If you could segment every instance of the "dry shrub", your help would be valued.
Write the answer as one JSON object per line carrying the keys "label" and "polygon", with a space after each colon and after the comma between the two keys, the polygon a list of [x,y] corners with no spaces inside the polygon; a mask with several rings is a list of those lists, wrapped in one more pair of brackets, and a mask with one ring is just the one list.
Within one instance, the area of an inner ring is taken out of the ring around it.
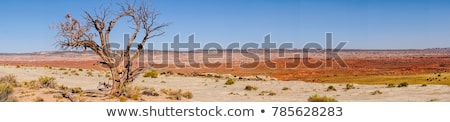
{"label": "dry shrub", "polygon": [[376,91],[370,93],[373,95],[383,94],[382,93],[380,90],[376,90]]}
{"label": "dry shrub", "polygon": [[354,85],[352,84],[346,84],[346,86],[345,90],[355,89]]}
{"label": "dry shrub", "polygon": [[228,78],[226,82],[225,81],[225,85],[233,85],[235,82],[235,80],[231,78]]}
{"label": "dry shrub", "polygon": [[317,94],[316,94],[312,96],[311,95],[308,99],[308,102],[338,102],[335,98],[331,98],[326,96],[321,96]]}
{"label": "dry shrub", "polygon": [[158,73],[154,70],[150,70],[152,71],[148,71],[143,74],[143,77],[147,77],[156,78],[158,77]]}
{"label": "dry shrub", "polygon": [[255,92],[258,88],[259,87],[248,85],[245,87],[245,90],[250,91],[255,90]]}
{"label": "dry shrub", "polygon": [[54,88],[56,87],[56,83],[55,81],[56,79],[54,77],[42,76],[40,77],[39,77],[38,81],[39,83],[41,88]]}
{"label": "dry shrub", "polygon": [[330,85],[327,89],[326,91],[336,91],[336,88],[334,86]]}
{"label": "dry shrub", "polygon": [[182,95],[184,98],[191,99],[193,98],[193,93],[189,91],[185,91]]}
{"label": "dry shrub", "polygon": [[93,73],[90,71],[88,71],[87,74],[88,77],[94,77]]}
{"label": "dry shrub", "polygon": [[391,88],[396,87],[396,85],[392,83],[389,83],[387,86],[387,88]]}
{"label": "dry shrub", "polygon": [[266,94],[269,96],[274,96],[277,94],[275,92],[271,91],[262,91],[257,95],[264,96]]}
{"label": "dry shrub", "polygon": [[6,83],[0,83],[0,102],[3,102],[8,100],[9,96],[12,92],[13,90],[12,86]]}
{"label": "dry shrub", "polygon": [[160,91],[168,96],[167,99],[176,100],[181,100],[182,98],[183,97],[188,99],[192,99],[193,97],[193,96],[192,92],[188,91],[184,92],[183,93],[181,89],[176,90],[170,89],[160,89]]}
{"label": "dry shrub", "polygon": [[133,87],[129,86],[131,87],[126,87],[126,97],[134,100],[139,100],[142,95],[141,93],[142,89],[142,88],[137,86]]}
{"label": "dry shrub", "polygon": [[408,83],[407,82],[403,82],[401,83],[396,87],[408,87]]}
{"label": "dry shrub", "polygon": [[290,88],[288,87],[283,87],[282,89],[283,91],[290,90]]}
{"label": "dry shrub", "polygon": [[4,76],[0,78],[0,83],[6,83],[13,86],[17,86],[20,84],[17,83],[16,76],[11,74]]}
{"label": "dry shrub", "polygon": [[78,93],[82,93],[83,91],[81,87],[76,87],[74,88],[70,88],[70,92],[75,94]]}

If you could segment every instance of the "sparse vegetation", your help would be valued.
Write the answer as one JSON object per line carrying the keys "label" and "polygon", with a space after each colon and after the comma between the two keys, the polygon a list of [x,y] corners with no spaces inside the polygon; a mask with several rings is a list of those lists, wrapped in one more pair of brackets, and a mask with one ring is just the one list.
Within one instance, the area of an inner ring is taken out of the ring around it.
{"label": "sparse vegetation", "polygon": [[266,94],[269,96],[274,96],[277,94],[275,92],[271,91],[262,91],[257,95],[264,96]]}
{"label": "sparse vegetation", "polygon": [[184,92],[183,93],[181,89],[176,90],[170,89],[160,89],[161,93],[163,93],[167,95],[169,97],[165,97],[168,99],[175,100],[181,100],[182,98],[183,97],[188,99],[192,99],[193,97],[193,96],[192,92],[188,91]]}
{"label": "sparse vegetation", "polygon": [[275,96],[277,94],[275,92],[271,92],[267,95],[270,96]]}
{"label": "sparse vegetation", "polygon": [[334,86],[330,85],[331,86],[328,86],[326,91],[336,91],[336,88]]}
{"label": "sparse vegetation", "polygon": [[182,95],[184,98],[191,99],[193,98],[193,93],[189,91],[187,91],[182,94]]}
{"label": "sparse vegetation", "polygon": [[248,85],[244,88],[244,89],[248,91],[256,91],[258,88],[259,87]]}
{"label": "sparse vegetation", "polygon": [[76,87],[74,88],[70,88],[70,92],[75,94],[78,93],[82,93],[83,91],[81,87]]}
{"label": "sparse vegetation", "polygon": [[66,70],[66,68],[59,68],[59,70]]}
{"label": "sparse vegetation", "polygon": [[12,86],[7,83],[0,83],[0,102],[3,102],[8,100],[9,96],[12,92],[13,90]]}
{"label": "sparse vegetation", "polygon": [[154,70],[150,70],[152,71],[148,71],[143,74],[143,77],[147,77],[156,78],[158,77],[158,73]]}
{"label": "sparse vegetation", "polygon": [[371,95],[376,95],[384,93],[379,90],[375,90],[377,91],[371,92]]}
{"label": "sparse vegetation", "polygon": [[331,98],[326,96],[321,96],[317,94],[313,95],[308,98],[308,102],[338,102],[335,98]]}
{"label": "sparse vegetation", "polygon": [[389,83],[387,86],[387,88],[392,88],[396,87],[396,85],[392,83]]}
{"label": "sparse vegetation", "polygon": [[225,81],[225,85],[233,85],[235,82],[235,80],[231,78],[228,78],[226,82]]}
{"label": "sparse vegetation", "polygon": [[93,73],[90,71],[88,71],[87,74],[88,77],[94,77]]}
{"label": "sparse vegetation", "polygon": [[43,76],[39,77],[38,81],[40,85],[40,87],[45,88],[55,88],[56,84],[55,80],[57,80],[53,77],[46,76]]}
{"label": "sparse vegetation", "polygon": [[283,91],[290,90],[290,88],[288,87],[283,87],[282,89]]}
{"label": "sparse vegetation", "polygon": [[345,90],[355,89],[354,85],[352,84],[346,84],[346,86]]}
{"label": "sparse vegetation", "polygon": [[126,97],[134,100],[139,100],[141,98],[142,94],[141,95],[142,88],[138,86],[132,87],[130,86],[125,88],[127,89],[124,91]]}
{"label": "sparse vegetation", "polygon": [[408,87],[408,83],[407,82],[403,82],[401,83],[396,87]]}
{"label": "sparse vegetation", "polygon": [[426,87],[428,85],[426,84],[422,84],[421,87]]}
{"label": "sparse vegetation", "polygon": [[20,85],[17,83],[16,76],[14,75],[11,74],[4,76],[0,78],[0,83],[6,83],[12,86],[15,86],[13,87]]}

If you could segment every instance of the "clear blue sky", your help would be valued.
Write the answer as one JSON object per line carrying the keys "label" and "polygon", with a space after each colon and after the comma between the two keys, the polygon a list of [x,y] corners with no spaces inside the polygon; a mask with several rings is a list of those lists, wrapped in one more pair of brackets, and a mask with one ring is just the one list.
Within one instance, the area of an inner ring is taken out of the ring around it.
{"label": "clear blue sky", "polygon": [[[197,42],[205,43],[210,42],[217,42],[225,46],[233,42],[249,42],[262,43],[264,35],[271,33],[273,42],[294,42],[296,48],[302,48],[305,43],[314,42],[324,44],[325,32],[333,32],[335,44],[339,41],[347,41],[346,49],[415,49],[439,47],[450,47],[450,0],[444,0],[238,0],[152,0],[153,7],[162,13],[157,22],[168,22],[173,23],[165,31],[166,35],[151,40],[159,49],[162,42],[172,42],[173,35],[179,33],[182,42],[186,42],[188,35],[195,33]],[[58,50],[55,45],[56,30],[50,30],[48,26],[64,20],[65,13],[70,13],[79,19],[82,14],[82,10],[92,11],[102,4],[107,5],[111,0],[51,0],[41,1],[31,0],[27,1],[21,0],[6,0],[0,2],[0,53],[50,51]],[[132,33],[124,20],[113,32],[111,39],[114,42],[122,42],[122,33]]]}

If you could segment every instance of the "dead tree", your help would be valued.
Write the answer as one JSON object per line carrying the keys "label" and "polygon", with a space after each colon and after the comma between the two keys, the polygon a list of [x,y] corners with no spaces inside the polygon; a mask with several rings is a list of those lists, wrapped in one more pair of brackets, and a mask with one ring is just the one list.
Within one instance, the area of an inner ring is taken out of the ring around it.
{"label": "dead tree", "polygon": [[[143,66],[134,66],[133,64],[143,52],[143,47],[148,40],[155,37],[163,35],[165,33],[161,30],[169,24],[157,24],[155,20],[159,14],[158,14],[156,10],[150,8],[150,2],[143,1],[136,6],[135,1],[131,2],[128,1],[124,3],[118,3],[120,10],[116,13],[112,13],[109,7],[105,8],[100,8],[100,11],[96,11],[92,14],[84,10],[84,18],[87,22],[82,22],[68,14],[65,17],[67,21],[58,23],[56,27],[58,31],[57,38],[57,44],[60,48],[65,50],[70,49],[90,49],[101,58],[103,64],[110,69],[112,80],[112,86],[110,94],[118,96],[122,94],[123,90],[122,89],[128,84],[134,81],[136,77],[148,68]],[[126,19],[129,18],[134,32],[128,40],[124,49],[119,51],[112,51],[110,43],[110,33],[113,29],[118,21],[122,19]],[[143,36],[142,40],[137,40],[138,45],[136,51],[130,51],[132,45],[135,41],[138,34]],[[116,15],[113,17],[110,15]]]}

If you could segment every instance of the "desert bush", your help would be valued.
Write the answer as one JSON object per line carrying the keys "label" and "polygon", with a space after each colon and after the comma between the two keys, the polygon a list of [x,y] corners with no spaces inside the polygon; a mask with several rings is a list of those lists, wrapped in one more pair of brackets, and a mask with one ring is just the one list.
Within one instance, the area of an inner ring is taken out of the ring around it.
{"label": "desert bush", "polygon": [[235,82],[235,80],[231,78],[228,78],[226,82],[225,81],[225,85],[233,85]]}
{"label": "desert bush", "polygon": [[327,89],[326,91],[336,91],[336,88],[334,86],[330,85]]}
{"label": "desert bush", "polygon": [[79,68],[78,71],[83,71],[83,69]]}
{"label": "desert bush", "polygon": [[82,93],[83,91],[81,87],[73,87],[75,88],[70,88],[70,92],[75,94],[78,93]]}
{"label": "desert bush", "polygon": [[269,96],[275,96],[277,94],[275,93],[276,92],[270,91],[268,95]]}
{"label": "desert bush", "polygon": [[20,68],[22,66],[17,65],[16,68]]}
{"label": "desert bush", "polygon": [[142,95],[141,93],[142,89],[142,88],[138,86],[133,87],[129,86],[131,87],[126,87],[126,97],[134,100],[139,100]]}
{"label": "desert bush", "polygon": [[426,87],[428,85],[426,84],[422,84],[421,87]]}
{"label": "desert bush", "polygon": [[88,71],[87,74],[87,76],[92,77],[94,76],[92,72],[90,71]]}
{"label": "desert bush", "polygon": [[401,83],[396,87],[407,87],[408,85],[408,83],[407,82],[403,82]]}
{"label": "desert bush", "polygon": [[38,81],[41,87],[44,88],[55,88],[56,84],[55,80],[56,80],[54,77],[42,76],[40,77],[39,77]]}
{"label": "desert bush", "polygon": [[0,102],[3,102],[8,100],[9,96],[12,92],[13,90],[12,86],[7,83],[0,83]]}
{"label": "desert bush", "polygon": [[382,94],[383,93],[379,90],[375,90],[377,91],[371,92],[372,95]]}
{"label": "desert bush", "polygon": [[317,94],[316,94],[314,95],[313,95],[308,98],[308,102],[338,102],[336,99],[325,96],[321,96]]}
{"label": "desert bush", "polygon": [[158,77],[158,73],[154,70],[150,70],[152,71],[148,71],[143,74],[143,77],[147,77],[156,78]]}
{"label": "desert bush", "polygon": [[189,91],[187,91],[182,94],[182,95],[184,98],[191,99],[193,98],[193,93]]}
{"label": "desert bush", "polygon": [[17,86],[20,84],[17,83],[16,76],[11,74],[9,75],[7,75],[0,78],[0,83],[6,83],[13,86]]}
{"label": "desert bush", "polygon": [[288,87],[283,87],[282,89],[283,91],[290,90],[290,88]]}
{"label": "desert bush", "polygon": [[24,85],[31,89],[37,89],[41,88],[41,86],[39,82],[35,80],[33,80],[29,82],[23,82]]}
{"label": "desert bush", "polygon": [[59,70],[66,70],[66,68],[59,68]]}
{"label": "desert bush", "polygon": [[183,97],[188,99],[192,99],[193,97],[193,96],[192,92],[188,91],[184,92],[183,93],[181,89],[176,90],[170,89],[160,89],[161,93],[163,93],[167,95],[168,96],[167,99],[176,100],[181,100],[182,98]]}
{"label": "desert bush", "polygon": [[277,94],[275,92],[271,91],[262,91],[257,95],[264,96],[266,94],[269,96],[274,96]]}
{"label": "desert bush", "polygon": [[387,86],[387,88],[391,88],[396,87],[396,85],[392,83],[389,83]]}
{"label": "desert bush", "polygon": [[245,90],[250,91],[255,90],[255,92],[258,88],[259,87],[248,85],[245,87]]}
{"label": "desert bush", "polygon": [[62,85],[57,85],[57,89],[61,90],[65,90],[63,91],[70,89],[66,86]]}
{"label": "desert bush", "polygon": [[355,89],[354,85],[352,84],[346,84],[346,89],[345,87],[346,90]]}

